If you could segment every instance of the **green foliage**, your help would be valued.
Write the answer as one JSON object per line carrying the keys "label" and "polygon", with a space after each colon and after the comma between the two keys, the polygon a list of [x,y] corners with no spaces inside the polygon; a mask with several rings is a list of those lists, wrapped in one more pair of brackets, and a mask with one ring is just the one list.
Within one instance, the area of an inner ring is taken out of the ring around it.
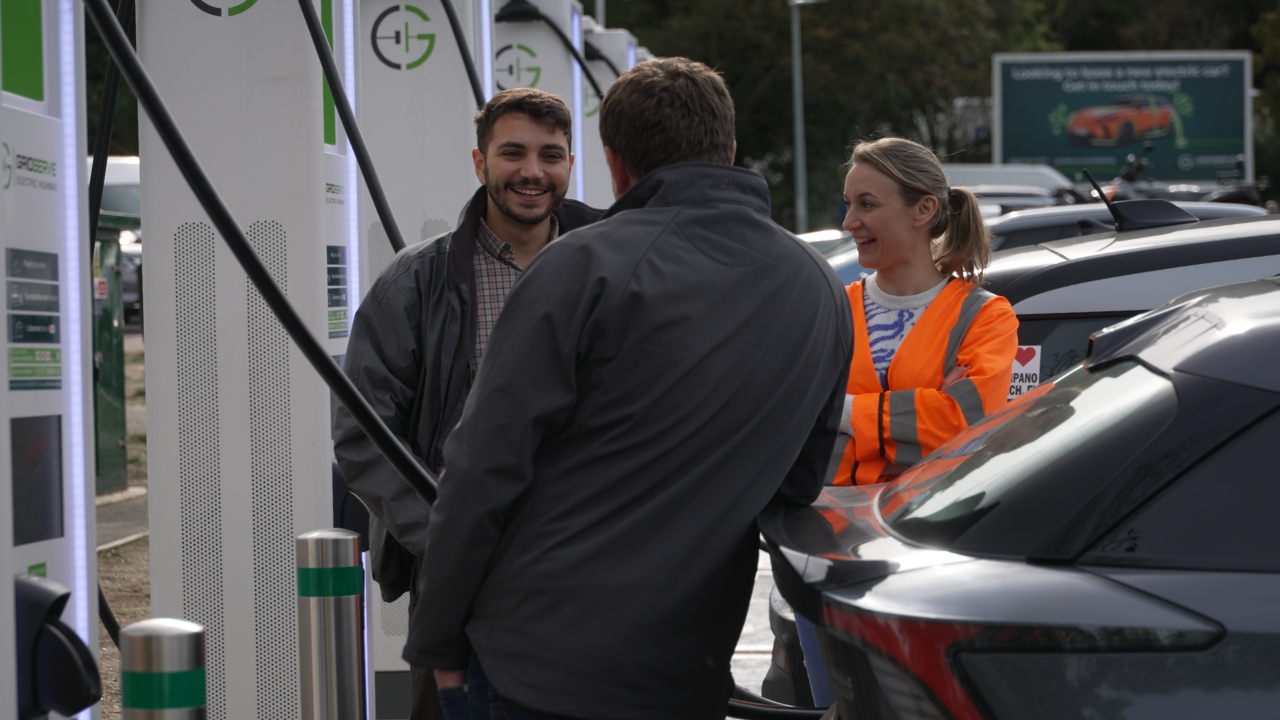
{"label": "green foliage", "polygon": [[[862,139],[891,134],[919,138],[953,160],[990,160],[989,138],[974,136],[974,126],[987,127],[985,100],[990,94],[990,57],[993,52],[1056,50],[1042,0],[835,0],[801,9],[806,127],[812,228],[838,225],[843,168],[853,144]],[[611,0],[608,10],[610,25],[628,28],[657,55],[682,55],[705,62],[722,73],[734,97],[738,119],[739,163],[760,170],[772,186],[775,218],[789,226],[794,218],[790,41],[790,10],[784,0]]]}
{"label": "green foliage", "polygon": [[[87,22],[84,32],[86,46],[85,53],[87,90],[86,94],[87,110],[87,146],[90,156],[93,152],[102,104],[105,79],[109,53],[91,23]],[[137,102],[126,83],[121,77],[118,88],[109,155],[138,155],[138,131]],[[131,25],[127,30],[133,41],[133,29]]]}
{"label": "green foliage", "polygon": [[[990,161],[990,139],[978,131],[989,124],[990,56],[996,52],[1238,49],[1262,46],[1255,24],[1278,0],[842,0],[831,1],[802,8],[806,130],[812,227],[829,227],[837,224],[844,163],[853,142],[886,134],[908,136],[934,147],[947,161]],[[706,62],[723,74],[737,103],[739,162],[761,171],[772,187],[775,218],[787,226],[792,223],[793,191],[789,10],[784,0],[608,0],[609,24],[628,28],[657,55],[682,55]],[[1280,23],[1274,11],[1264,34],[1274,42],[1267,72],[1275,74],[1263,96],[1272,137],[1280,133]],[[1263,156],[1280,141],[1264,143],[1259,123],[1259,168],[1264,167]],[[1195,110],[1185,98],[1175,107],[1186,117]],[[1066,123],[1064,117],[1049,116],[1050,125]]]}

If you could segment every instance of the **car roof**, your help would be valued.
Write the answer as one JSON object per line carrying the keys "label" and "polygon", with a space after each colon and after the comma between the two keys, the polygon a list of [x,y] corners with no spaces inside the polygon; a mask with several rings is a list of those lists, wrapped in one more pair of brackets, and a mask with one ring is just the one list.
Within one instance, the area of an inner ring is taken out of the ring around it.
{"label": "car roof", "polygon": [[[1063,223],[1065,218],[1086,218],[1109,222],[1113,220],[1110,212],[1103,203],[1087,203],[1016,211],[987,221],[992,233],[1004,233],[1059,225]],[[1172,203],[1202,220],[1232,217],[1266,215],[1266,210],[1255,206],[1231,203],[1176,201]]]}
{"label": "car roof", "polygon": [[1280,393],[1280,374],[1275,371],[1275,358],[1280,355],[1280,278],[1274,277],[1199,290],[1183,296],[1154,311],[1100,331],[1092,338],[1087,364],[1094,367],[1125,358],[1135,358],[1167,374],[1182,372],[1273,392]]}
{"label": "car roof", "polygon": [[[138,156],[109,156],[105,176],[104,185],[108,186],[129,185],[140,185],[140,165]],[[88,158],[86,162],[86,179],[88,170],[92,166],[92,158]]]}
{"label": "car roof", "polygon": [[[1147,311],[1191,289],[1280,273],[1280,215],[1223,219],[1122,233],[1110,232],[1016,248],[995,253],[986,274],[986,288],[1006,297],[1019,313],[1100,312]],[[1100,283],[1121,278],[1141,279],[1122,288],[1109,287],[1109,291],[1127,296],[1122,303],[1098,291]],[[1068,302],[1063,295],[1067,291],[1076,296]],[[1176,278],[1163,273],[1173,270],[1179,273]]]}
{"label": "car roof", "polygon": [[1031,185],[1042,187],[1068,189],[1073,187],[1072,182],[1058,170],[1046,164],[1015,164],[951,163],[943,165],[949,184],[955,186],[968,186],[980,184]]}
{"label": "car roof", "polygon": [[[1190,223],[1122,232],[1108,232],[1041,243],[1041,247],[1069,259],[1075,259],[1102,253],[1115,253],[1160,248],[1175,248],[1187,245],[1237,238],[1243,235],[1280,235],[1280,216],[1257,215],[1242,217],[1229,217]],[[1276,251],[1280,253],[1280,241],[1276,241]]]}

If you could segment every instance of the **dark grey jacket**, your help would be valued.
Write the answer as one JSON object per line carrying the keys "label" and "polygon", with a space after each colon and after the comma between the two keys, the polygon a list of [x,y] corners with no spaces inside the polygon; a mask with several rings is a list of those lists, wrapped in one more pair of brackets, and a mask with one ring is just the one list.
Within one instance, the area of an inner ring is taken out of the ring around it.
{"label": "dark grey jacket", "polygon": [[688,163],[663,168],[645,177],[597,223],[569,234],[541,252],[516,284],[493,332],[463,418],[446,444],[440,499],[434,507],[405,657],[413,666],[462,668],[472,647],[499,692],[540,710],[581,718],[723,718],[731,687],[729,662],[747,610],[758,559],[756,517],[772,499],[808,504],[818,496],[838,428],[850,362],[852,326],[849,302],[836,276],[818,253],[770,221],[768,187],[757,173],[720,164]]}
{"label": "dark grey jacket", "polygon": [[[344,366],[346,373],[390,429],[428,469],[438,473],[442,465],[442,447],[466,400],[472,380],[469,360],[474,349],[476,321],[472,263],[480,220],[486,208],[486,190],[481,186],[461,213],[455,230],[402,250],[376,281],[356,312]],[[373,572],[387,601],[393,600],[410,589],[413,567],[424,546],[430,508],[393,469],[340,405],[334,423],[335,455],[348,485],[371,511],[370,538]],[[603,212],[567,199],[555,212],[562,233],[595,221]]]}

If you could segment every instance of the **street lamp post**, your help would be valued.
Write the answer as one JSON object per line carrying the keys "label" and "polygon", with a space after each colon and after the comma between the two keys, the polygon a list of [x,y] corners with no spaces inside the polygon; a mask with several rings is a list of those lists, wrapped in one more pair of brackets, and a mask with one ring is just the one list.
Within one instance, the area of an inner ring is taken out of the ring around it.
{"label": "street lamp post", "polygon": [[818,4],[827,0],[787,0],[791,13],[791,40],[793,84],[794,159],[795,163],[795,195],[796,233],[808,232],[807,175],[804,112],[804,101],[801,41],[800,7],[804,5]]}

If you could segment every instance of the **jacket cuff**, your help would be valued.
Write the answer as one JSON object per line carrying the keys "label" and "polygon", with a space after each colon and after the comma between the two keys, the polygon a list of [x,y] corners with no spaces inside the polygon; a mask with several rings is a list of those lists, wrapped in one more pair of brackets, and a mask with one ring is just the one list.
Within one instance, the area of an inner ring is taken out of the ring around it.
{"label": "jacket cuff", "polygon": [[880,423],[880,404],[883,393],[866,393],[853,396],[851,420],[855,458],[859,462],[866,462],[880,457],[881,442],[879,433]]}

